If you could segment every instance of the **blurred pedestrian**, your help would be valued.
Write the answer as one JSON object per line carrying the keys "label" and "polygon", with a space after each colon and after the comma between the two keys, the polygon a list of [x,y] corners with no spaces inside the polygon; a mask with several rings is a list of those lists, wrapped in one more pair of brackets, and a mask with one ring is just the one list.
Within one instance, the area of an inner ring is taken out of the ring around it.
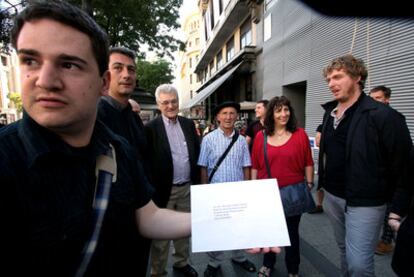
{"label": "blurred pedestrian", "polygon": [[249,149],[251,153],[251,151],[254,143],[254,139],[257,133],[261,131],[264,127],[264,120],[266,115],[267,107],[269,101],[264,99],[262,100],[257,101],[255,108],[255,115],[257,119],[257,120],[252,122],[247,128],[246,133],[246,140],[249,146]]}
{"label": "blurred pedestrian", "polygon": [[[390,212],[391,204],[392,203],[388,202],[383,222],[382,230],[382,234],[380,240],[377,245],[375,251],[376,254],[382,255],[393,252],[394,247],[392,243],[394,239],[394,233],[388,223],[388,217]],[[389,105],[391,96],[391,89],[385,86],[378,86],[371,89],[369,93],[370,97],[379,102]],[[393,179],[388,181],[393,182]]]}
{"label": "blurred pedestrian", "polygon": [[[312,210],[307,213],[311,214],[314,214],[323,213],[323,206],[324,192],[320,185],[318,183],[316,194],[316,204],[315,209]],[[316,130],[315,141],[316,147],[320,147],[321,132],[322,126],[323,125],[318,125],[317,129]]]}
{"label": "blurred pedestrian", "polygon": [[412,251],[414,248],[414,188],[413,184],[414,174],[414,147],[412,147],[410,154],[410,165],[408,168],[406,175],[406,186],[398,191],[392,203],[392,207],[388,219],[389,224],[397,234],[395,249],[392,261],[392,268],[398,276],[405,277],[409,277],[413,276]]}
{"label": "blurred pedestrian", "polygon": [[131,105],[132,111],[136,113],[138,115],[140,115],[141,111],[141,108],[138,102],[131,98],[129,99],[128,100],[129,104]]}

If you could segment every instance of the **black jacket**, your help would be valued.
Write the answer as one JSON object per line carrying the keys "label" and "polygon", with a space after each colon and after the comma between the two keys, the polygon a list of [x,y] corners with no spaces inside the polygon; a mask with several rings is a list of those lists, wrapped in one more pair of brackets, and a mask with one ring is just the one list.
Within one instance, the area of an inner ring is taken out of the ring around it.
{"label": "black jacket", "polygon": [[410,161],[410,166],[407,173],[406,190],[402,190],[399,194],[397,193],[392,204],[392,208],[391,211],[403,217],[406,216],[405,220],[402,222],[398,231],[392,263],[393,270],[400,276],[412,276],[413,271],[412,262],[412,250],[414,247],[414,197],[413,193],[414,187],[414,146],[411,150]]}
{"label": "black jacket", "polygon": [[[356,104],[358,105],[353,115],[347,135],[346,146],[345,177],[345,190],[347,205],[354,206],[378,206],[390,201],[396,188],[403,186],[403,169],[407,166],[409,158],[409,152],[412,144],[410,134],[403,115],[391,108],[370,98],[363,93]],[[325,183],[325,168],[324,135],[328,118],[331,112],[338,104],[335,100],[322,105],[325,110],[322,127],[322,132],[319,156],[319,186],[329,191],[329,187]]]}
{"label": "black jacket", "polygon": [[[149,122],[145,127],[149,148],[152,173],[153,171],[151,181],[155,189],[155,193],[153,197],[154,202],[160,207],[165,207],[168,201],[170,196],[173,178],[173,164],[171,151],[162,116],[159,117]],[[199,184],[200,180],[200,170],[197,164],[200,148],[199,141],[193,121],[184,117],[178,116],[178,119],[186,140],[189,155],[191,175],[191,180],[193,184]]]}

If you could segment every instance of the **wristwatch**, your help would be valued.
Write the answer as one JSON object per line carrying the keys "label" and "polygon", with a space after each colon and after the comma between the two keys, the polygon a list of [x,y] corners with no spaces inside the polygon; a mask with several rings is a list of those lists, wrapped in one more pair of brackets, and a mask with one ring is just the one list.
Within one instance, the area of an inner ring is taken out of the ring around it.
{"label": "wristwatch", "polygon": [[312,182],[307,182],[307,185],[313,187],[314,185],[314,183]]}

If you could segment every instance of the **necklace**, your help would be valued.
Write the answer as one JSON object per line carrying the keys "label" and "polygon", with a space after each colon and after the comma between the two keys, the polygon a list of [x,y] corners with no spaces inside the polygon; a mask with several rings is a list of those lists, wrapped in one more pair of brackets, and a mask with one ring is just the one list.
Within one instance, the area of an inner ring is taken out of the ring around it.
{"label": "necklace", "polygon": [[278,132],[276,131],[275,133],[277,137],[282,137],[286,135],[287,133],[287,131],[285,130],[281,131],[283,132]]}

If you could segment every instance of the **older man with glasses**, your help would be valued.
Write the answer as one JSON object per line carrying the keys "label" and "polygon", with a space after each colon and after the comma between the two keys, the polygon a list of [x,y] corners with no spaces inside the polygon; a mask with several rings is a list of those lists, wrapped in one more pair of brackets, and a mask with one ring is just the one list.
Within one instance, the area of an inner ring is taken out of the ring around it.
{"label": "older man with glasses", "polygon": [[[158,107],[161,112],[161,116],[151,121],[145,126],[148,140],[150,145],[149,149],[152,168],[152,183],[155,188],[154,200],[157,205],[168,209],[187,212],[190,211],[190,184],[199,184],[199,170],[197,166],[197,162],[200,149],[199,141],[193,121],[180,116],[178,116],[179,108],[179,102],[177,90],[171,85],[165,84],[159,86],[156,90],[155,94]],[[166,269],[170,240],[154,240],[151,249],[151,276],[167,276]],[[173,256],[173,268],[181,273],[185,276],[199,276],[192,266],[188,263],[189,253],[189,238],[173,241],[175,250]]]}

